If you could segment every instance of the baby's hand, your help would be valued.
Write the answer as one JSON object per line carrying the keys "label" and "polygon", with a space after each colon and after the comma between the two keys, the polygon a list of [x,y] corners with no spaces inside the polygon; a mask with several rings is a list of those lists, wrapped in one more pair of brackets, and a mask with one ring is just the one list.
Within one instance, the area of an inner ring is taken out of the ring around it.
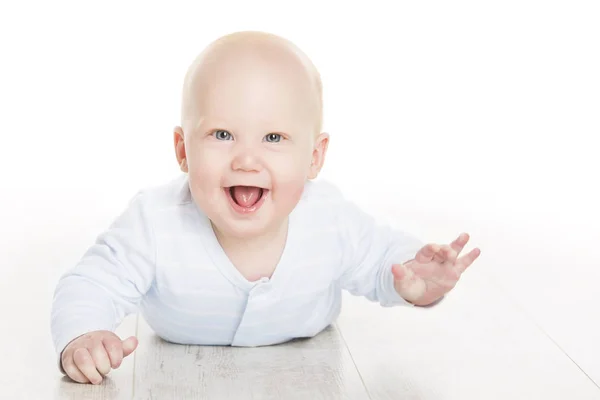
{"label": "baby's hand", "polygon": [[418,251],[414,259],[404,264],[397,264],[392,266],[392,272],[394,276],[394,285],[396,290],[403,298],[412,303],[419,306],[431,304],[442,297],[454,287],[462,274],[480,255],[480,251],[477,247],[459,259],[458,256],[468,241],[470,236],[464,232],[453,242],[449,245],[428,244]]}
{"label": "baby's hand", "polygon": [[136,348],[138,344],[137,339],[133,336],[123,341],[115,334],[109,331],[93,331],[78,337],[68,344],[63,351],[61,357],[62,366],[67,375],[76,382],[98,384],[102,382],[104,376],[108,374],[110,370],[118,368],[121,364],[123,358],[131,354]]}

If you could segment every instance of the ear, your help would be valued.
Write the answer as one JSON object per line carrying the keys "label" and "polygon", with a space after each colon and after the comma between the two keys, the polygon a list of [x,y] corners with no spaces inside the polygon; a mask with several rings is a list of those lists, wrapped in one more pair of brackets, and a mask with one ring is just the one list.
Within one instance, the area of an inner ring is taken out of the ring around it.
{"label": "ear", "polygon": [[328,148],[329,140],[329,134],[324,132],[317,137],[315,142],[315,146],[312,153],[311,162],[308,178],[311,179],[315,179],[318,175],[324,163],[326,154]]}
{"label": "ear", "polygon": [[186,153],[185,146],[184,134],[182,129],[179,125],[174,128],[174,144],[177,161],[181,171],[187,173],[188,171],[188,166]]}

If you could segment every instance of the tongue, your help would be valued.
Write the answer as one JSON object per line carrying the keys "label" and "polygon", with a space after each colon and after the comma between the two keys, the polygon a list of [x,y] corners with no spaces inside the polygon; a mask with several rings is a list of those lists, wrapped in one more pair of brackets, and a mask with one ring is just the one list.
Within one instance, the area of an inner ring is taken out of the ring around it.
{"label": "tongue", "polygon": [[257,187],[245,186],[234,186],[232,189],[232,193],[235,200],[240,206],[245,207],[250,207],[254,205],[260,198],[262,189]]}

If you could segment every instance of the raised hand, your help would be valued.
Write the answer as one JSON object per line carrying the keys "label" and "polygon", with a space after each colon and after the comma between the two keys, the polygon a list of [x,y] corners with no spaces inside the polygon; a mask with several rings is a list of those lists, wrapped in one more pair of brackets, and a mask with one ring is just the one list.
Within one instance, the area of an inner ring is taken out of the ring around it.
{"label": "raised hand", "polygon": [[441,298],[455,286],[462,274],[480,255],[480,249],[476,248],[459,258],[458,257],[469,239],[468,233],[463,233],[449,245],[440,245],[431,243],[426,245],[418,251],[414,259],[404,264],[394,264],[391,269],[394,276],[394,286],[396,290],[403,298],[412,303],[419,306],[431,304]]}
{"label": "raised hand", "polygon": [[136,348],[138,344],[137,339],[133,336],[122,341],[117,335],[109,331],[94,331],[80,336],[69,343],[62,352],[61,359],[62,366],[66,374],[73,380],[80,383],[87,383],[98,384],[102,382],[104,376],[108,374],[110,370],[118,368],[121,364],[122,360],[133,352]]}

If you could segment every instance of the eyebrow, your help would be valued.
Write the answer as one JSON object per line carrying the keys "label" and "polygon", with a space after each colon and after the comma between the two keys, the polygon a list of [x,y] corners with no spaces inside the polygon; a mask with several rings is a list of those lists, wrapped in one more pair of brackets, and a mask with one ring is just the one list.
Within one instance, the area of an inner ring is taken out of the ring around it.
{"label": "eyebrow", "polygon": [[207,118],[204,116],[200,116],[198,119],[198,120],[194,127],[194,131],[198,131],[202,125],[206,120]]}
{"label": "eyebrow", "polygon": [[198,121],[194,127],[198,130],[202,125],[207,124],[207,120],[209,122],[211,126],[216,127],[220,129],[225,129],[224,127],[228,126],[230,124],[226,123],[225,119],[219,117],[203,115],[199,117]]}

